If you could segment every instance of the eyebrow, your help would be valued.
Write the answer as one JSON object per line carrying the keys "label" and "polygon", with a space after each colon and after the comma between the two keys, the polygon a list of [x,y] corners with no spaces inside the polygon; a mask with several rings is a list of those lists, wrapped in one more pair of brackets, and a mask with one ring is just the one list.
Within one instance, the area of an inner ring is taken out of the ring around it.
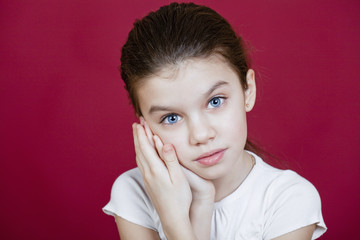
{"label": "eyebrow", "polygon": [[[220,81],[216,83],[210,88],[210,89],[203,94],[204,97],[207,97],[208,96],[217,89],[225,85],[228,85],[229,83],[225,81]],[[158,111],[169,111],[169,112],[173,111],[171,107],[165,106],[151,106],[150,111],[149,109],[149,114],[151,114]]]}
{"label": "eyebrow", "polygon": [[212,92],[213,92],[217,89],[223,86],[224,85],[228,85],[228,82],[224,81],[220,81],[215,84],[205,93],[203,95],[206,97],[212,94]]}

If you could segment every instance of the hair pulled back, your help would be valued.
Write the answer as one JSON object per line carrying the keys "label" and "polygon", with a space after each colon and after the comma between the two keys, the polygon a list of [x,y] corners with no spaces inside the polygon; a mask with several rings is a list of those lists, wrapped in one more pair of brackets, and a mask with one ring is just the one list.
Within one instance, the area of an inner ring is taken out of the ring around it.
{"label": "hair pulled back", "polygon": [[125,83],[125,87],[128,92],[135,111],[138,116],[142,115],[138,102],[136,90],[143,79],[167,67],[176,65],[191,58],[207,57],[212,54],[220,54],[227,60],[229,64],[237,73],[239,77],[243,88],[247,90],[246,74],[249,68],[247,56],[242,39],[237,35],[231,26],[223,17],[213,10],[207,7],[198,5],[191,3],[171,3],[170,5],[164,6],[155,12],[151,12],[142,19],[135,22],[133,28],[129,33],[128,38],[122,49],[120,70],[122,79]]}

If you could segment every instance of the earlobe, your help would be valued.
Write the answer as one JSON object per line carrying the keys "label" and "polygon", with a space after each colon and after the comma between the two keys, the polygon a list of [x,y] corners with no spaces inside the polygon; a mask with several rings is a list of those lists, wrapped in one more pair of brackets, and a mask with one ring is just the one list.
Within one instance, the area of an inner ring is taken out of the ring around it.
{"label": "earlobe", "polygon": [[245,91],[245,108],[246,112],[250,112],[253,108],[255,104],[256,96],[256,87],[255,78],[255,74],[254,70],[250,69],[249,69],[246,76],[246,79],[248,87]]}

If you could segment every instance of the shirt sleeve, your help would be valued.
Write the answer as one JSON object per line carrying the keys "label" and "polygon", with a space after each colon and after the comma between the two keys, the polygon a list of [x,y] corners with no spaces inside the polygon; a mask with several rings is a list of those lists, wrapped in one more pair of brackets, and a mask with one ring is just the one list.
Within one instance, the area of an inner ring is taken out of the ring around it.
{"label": "shirt sleeve", "polygon": [[154,223],[153,216],[156,212],[153,207],[150,200],[147,195],[145,191],[140,171],[136,168],[124,173],[117,178],[112,187],[111,193],[111,197],[109,202],[103,209],[104,213],[112,216],[116,215],[127,220],[131,222],[157,231]]}
{"label": "shirt sleeve", "polygon": [[315,239],[319,237],[327,230],[321,212],[321,202],[320,197],[315,187],[305,179],[291,171],[285,171],[283,175],[276,179],[274,181],[268,189],[268,207],[266,213],[266,220],[264,232],[264,239],[272,239],[298,229],[312,224],[316,224],[316,229],[311,239]]}

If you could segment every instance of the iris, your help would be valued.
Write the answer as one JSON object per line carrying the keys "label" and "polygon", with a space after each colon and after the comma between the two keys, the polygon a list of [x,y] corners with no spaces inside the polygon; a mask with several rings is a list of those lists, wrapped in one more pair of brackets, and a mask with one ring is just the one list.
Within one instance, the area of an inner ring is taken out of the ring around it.
{"label": "iris", "polygon": [[167,115],[164,119],[163,122],[167,124],[174,124],[179,121],[179,116],[175,114],[169,114],[171,115]]}
{"label": "iris", "polygon": [[216,108],[222,105],[223,101],[223,98],[219,97],[216,97],[212,98],[209,102],[209,103],[208,107],[211,108]]}

